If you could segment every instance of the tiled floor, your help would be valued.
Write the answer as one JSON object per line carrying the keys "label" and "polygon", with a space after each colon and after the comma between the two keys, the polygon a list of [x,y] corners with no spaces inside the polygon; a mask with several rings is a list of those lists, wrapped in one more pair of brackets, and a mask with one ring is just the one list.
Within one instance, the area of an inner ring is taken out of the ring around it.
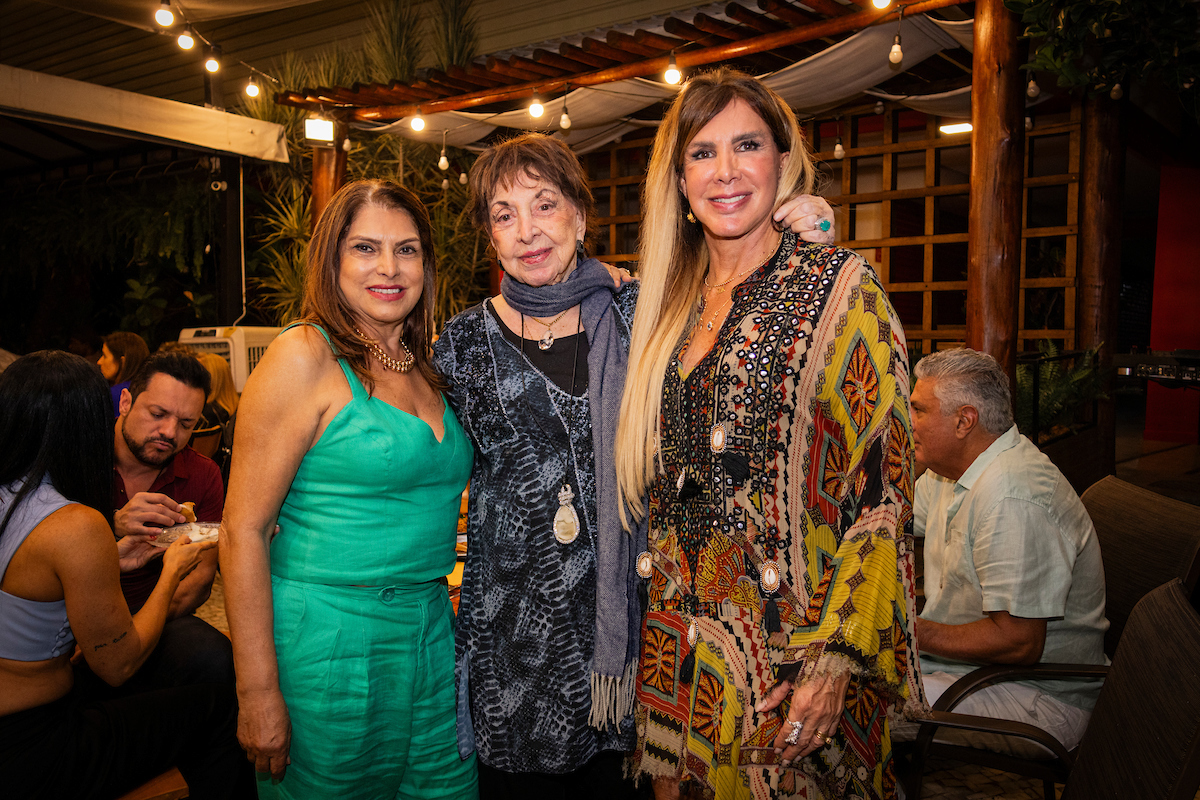
{"label": "tiled floor", "polygon": [[[1200,505],[1200,446],[1144,441],[1141,435],[1143,424],[1138,398],[1118,397],[1119,415],[1116,456],[1118,477],[1162,494]],[[947,761],[933,761],[926,776],[921,800],[1043,800],[1042,783],[991,769]],[[196,613],[220,629],[227,631],[223,587],[218,575],[210,600]]]}

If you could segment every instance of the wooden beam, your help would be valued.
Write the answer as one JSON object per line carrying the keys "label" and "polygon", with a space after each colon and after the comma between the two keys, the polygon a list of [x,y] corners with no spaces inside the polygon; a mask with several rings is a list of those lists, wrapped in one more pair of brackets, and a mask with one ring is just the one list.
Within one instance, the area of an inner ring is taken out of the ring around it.
{"label": "wooden beam", "polygon": [[721,37],[709,32],[704,31],[689,23],[673,17],[668,17],[664,22],[664,30],[671,34],[706,47],[718,45],[722,40],[726,40],[730,37]]}
{"label": "wooden beam", "polygon": [[663,51],[667,51],[687,46],[690,43],[686,40],[674,37],[666,36],[652,32],[639,29],[635,31],[634,36],[635,41],[650,46],[658,47]]}
{"label": "wooden beam", "polygon": [[736,3],[729,3],[725,10],[726,15],[740,23],[752,27],[761,32],[773,32],[785,29],[787,26],[783,23],[752,11]]}
{"label": "wooden beam", "polygon": [[540,63],[561,68],[568,72],[574,73],[579,72],[581,68],[586,68],[588,65],[542,49],[535,49],[532,55],[533,60]]}
{"label": "wooden beam", "polygon": [[532,73],[555,77],[576,71],[573,69],[565,69],[555,66],[543,63],[517,55],[509,56],[508,62],[510,66]]}
{"label": "wooden beam", "polygon": [[335,134],[331,146],[312,147],[313,169],[313,190],[311,206],[311,223],[314,231],[323,211],[332,197],[341,187],[345,181],[347,153],[343,146],[347,133],[347,124],[340,120],[335,122]]}
{"label": "wooden beam", "polygon": [[[361,120],[395,120],[417,113],[429,114],[527,98],[539,91],[545,93],[563,89],[568,84],[575,87],[600,85],[630,78],[654,75],[666,69],[670,56],[664,55],[631,63],[612,66],[610,62],[587,53],[569,44],[560,46],[560,53],[566,57],[586,63],[593,58],[599,68],[592,72],[530,82],[417,104],[383,106],[353,109],[354,117]],[[741,40],[689,51],[675,51],[676,64],[682,69],[738,58],[786,46],[851,32],[894,18],[894,11],[870,9],[855,14]],[[964,4],[968,0],[920,0],[905,7],[906,15]],[[276,101],[286,105],[297,105],[288,94],[279,94]]]}
{"label": "wooden beam", "polygon": [[624,51],[636,54],[643,57],[660,55],[665,50],[670,50],[671,48],[662,48],[640,42],[632,36],[616,30],[610,30],[606,35],[606,40],[609,45]]}
{"label": "wooden beam", "polygon": [[584,64],[599,68],[611,67],[614,60],[595,55],[585,51],[579,47],[568,43],[562,43],[559,48],[559,52],[562,56]]}
{"label": "wooden beam", "polygon": [[758,0],[757,4],[760,9],[792,25],[805,26],[818,22],[820,18],[804,10],[797,8],[783,0]]}
{"label": "wooden beam", "polygon": [[532,72],[511,66],[506,62],[490,56],[487,60],[487,68],[489,72],[496,74],[504,75],[524,81],[532,81],[537,80],[542,77],[539,73]]}
{"label": "wooden beam", "polygon": [[967,345],[996,357],[1015,387],[1021,253],[1023,149],[1023,93],[1020,81],[1018,43],[1020,27],[1018,18],[1004,7],[1003,0],[978,0],[975,5],[974,58],[972,93],[972,133],[968,254]]}
{"label": "wooden beam", "polygon": [[500,81],[493,78],[470,74],[460,66],[452,65],[446,71],[448,76],[465,83],[472,84],[476,87],[483,88],[488,88],[503,85]]}
{"label": "wooden beam", "polygon": [[1104,95],[1084,99],[1082,184],[1083,212],[1079,217],[1080,255],[1076,301],[1077,347],[1084,349],[1099,347],[1099,366],[1108,398],[1099,402],[1097,424],[1101,439],[1103,463],[1099,465],[1102,474],[1113,474],[1115,470],[1115,407],[1111,391],[1112,361],[1117,333],[1118,305],[1121,270],[1121,200],[1123,185],[1125,147],[1119,103]]}
{"label": "wooden beam", "polygon": [[584,51],[588,53],[606,58],[619,63],[628,63],[639,60],[637,54],[617,49],[605,43],[590,37],[584,37],[581,44]]}
{"label": "wooden beam", "polygon": [[811,8],[819,14],[832,18],[838,18],[853,13],[856,9],[852,6],[845,6],[833,0],[802,0],[803,4]]}

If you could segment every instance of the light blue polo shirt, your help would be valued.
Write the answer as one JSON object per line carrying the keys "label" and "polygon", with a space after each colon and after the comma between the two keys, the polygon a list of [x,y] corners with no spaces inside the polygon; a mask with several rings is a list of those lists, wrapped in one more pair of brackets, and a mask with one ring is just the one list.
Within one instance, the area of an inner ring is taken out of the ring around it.
{"label": "light blue polo shirt", "polygon": [[[924,587],[926,602],[921,618],[950,625],[972,623],[995,611],[1006,611],[1014,617],[1048,619],[1046,641],[1040,662],[1106,664],[1102,640],[1109,623],[1104,616],[1105,594],[1101,555],[1093,525],[1078,495],[1055,465],[1014,426],[982,452],[956,482],[927,471],[916,483],[914,506],[914,533],[924,537]],[[1062,701],[1087,710],[1093,707],[1101,683],[1097,681],[1040,681],[1027,683]],[[964,674],[980,665],[922,654],[922,671]]]}

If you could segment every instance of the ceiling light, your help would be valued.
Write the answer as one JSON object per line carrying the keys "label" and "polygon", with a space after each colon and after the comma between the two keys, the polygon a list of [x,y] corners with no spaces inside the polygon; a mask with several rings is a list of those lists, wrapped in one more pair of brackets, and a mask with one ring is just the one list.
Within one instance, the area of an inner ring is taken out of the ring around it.
{"label": "ceiling light", "polygon": [[1038,85],[1032,72],[1031,71],[1026,90],[1027,96],[1032,99],[1038,97],[1041,91],[1039,85]]}
{"label": "ceiling light", "polygon": [[961,123],[957,123],[941,125],[938,130],[942,133],[950,135],[971,132],[972,130],[972,124],[969,122],[965,122]]}
{"label": "ceiling light", "polygon": [[437,163],[439,170],[446,171],[449,167],[449,163],[446,152],[446,137],[447,131],[443,131],[443,143],[439,159]]}
{"label": "ceiling light", "polygon": [[891,0],[873,0],[873,4],[875,8],[880,9],[885,9],[891,4]]}
{"label": "ceiling light", "polygon": [[535,93],[529,108],[529,113],[532,118],[541,118],[544,112],[544,107],[540,100],[540,96]]}
{"label": "ceiling light", "polygon": [[334,141],[334,121],[319,117],[305,119],[305,134],[306,140],[329,143]]}
{"label": "ceiling light", "polygon": [[415,131],[422,131],[425,127],[425,121],[419,113],[413,117],[410,122],[410,127]]}
{"label": "ceiling light", "polygon": [[901,36],[897,33],[894,38],[894,42],[889,53],[888,59],[891,64],[899,65],[903,59],[903,53],[901,45]]}
{"label": "ceiling light", "polygon": [[442,182],[441,186],[444,191],[449,189],[450,183],[449,178],[444,178]]}
{"label": "ceiling light", "polygon": [[195,45],[195,38],[190,26],[186,26],[177,38],[177,43],[180,48],[184,50],[191,50]]}
{"label": "ceiling light", "polygon": [[253,73],[250,76],[245,88],[245,93],[250,97],[258,97],[260,93],[260,88]]}
{"label": "ceiling light", "polygon": [[664,80],[669,84],[674,85],[680,83],[682,76],[680,71],[677,66],[673,52],[672,52],[667,69],[664,73]]}
{"label": "ceiling light", "polygon": [[845,151],[841,137],[838,137],[834,150],[834,157],[839,160],[844,159],[845,155]]}
{"label": "ceiling light", "polygon": [[154,13],[154,18],[157,24],[165,28],[172,26],[175,20],[171,5],[170,0],[162,0],[160,6]]}
{"label": "ceiling light", "polygon": [[208,56],[204,63],[204,68],[210,73],[216,73],[220,70],[221,66],[219,58],[219,49],[215,46],[213,46],[210,51]]}
{"label": "ceiling light", "polygon": [[461,172],[459,176],[459,183],[465,186],[468,182],[468,176],[466,172]]}

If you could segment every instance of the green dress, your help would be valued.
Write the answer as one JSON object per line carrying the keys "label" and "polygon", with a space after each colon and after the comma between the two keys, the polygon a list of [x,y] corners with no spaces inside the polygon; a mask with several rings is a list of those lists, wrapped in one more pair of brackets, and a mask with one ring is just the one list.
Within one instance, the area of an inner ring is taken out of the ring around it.
{"label": "green dress", "polygon": [[280,684],[292,720],[291,763],[281,784],[260,775],[260,796],[306,798],[472,798],[477,796],[475,756],[462,760],[456,748],[454,678],[454,620],[444,578],[454,567],[459,501],[474,462],[471,445],[448,405],[443,413],[444,435],[439,443],[428,423],[369,395],[345,362],[339,360],[353,395],[302,461],[278,516],[280,531],[271,546],[274,628]]}

